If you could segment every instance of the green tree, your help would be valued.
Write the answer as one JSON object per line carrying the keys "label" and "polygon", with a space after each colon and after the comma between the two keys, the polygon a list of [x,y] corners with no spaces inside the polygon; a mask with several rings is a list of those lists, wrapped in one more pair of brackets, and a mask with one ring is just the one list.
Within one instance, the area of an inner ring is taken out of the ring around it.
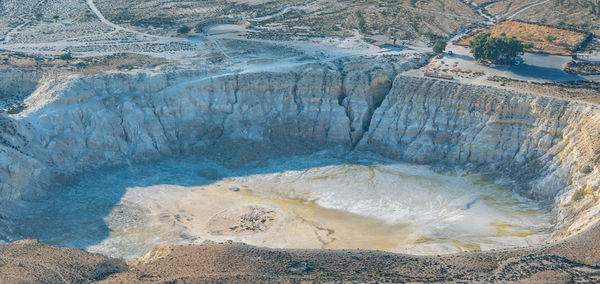
{"label": "green tree", "polygon": [[447,45],[446,41],[442,40],[443,39],[439,39],[437,40],[436,40],[433,46],[433,51],[438,54],[443,53],[445,50]]}
{"label": "green tree", "polygon": [[62,54],[59,56],[59,59],[68,61],[72,59],[73,58],[71,53],[69,51],[68,53]]}
{"label": "green tree", "polygon": [[184,26],[179,27],[177,31],[178,34],[182,34],[183,35],[188,34],[191,30],[191,28],[187,26],[184,25]]}
{"label": "green tree", "polygon": [[484,55],[485,52],[487,41],[491,34],[489,33],[481,33],[473,38],[473,40],[471,40],[469,44],[471,49],[471,52],[476,60],[481,60],[486,58],[485,53]]}
{"label": "green tree", "polygon": [[513,58],[514,58],[523,52],[524,48],[522,42],[513,37],[493,37],[488,33],[483,33],[476,36],[470,43],[471,52],[476,60],[481,61],[488,61],[490,62],[507,64],[511,62]]}
{"label": "green tree", "polygon": [[586,32],[585,37],[583,40],[574,45],[571,49],[572,52],[577,52],[584,49],[592,42],[594,38],[594,34],[590,32]]}

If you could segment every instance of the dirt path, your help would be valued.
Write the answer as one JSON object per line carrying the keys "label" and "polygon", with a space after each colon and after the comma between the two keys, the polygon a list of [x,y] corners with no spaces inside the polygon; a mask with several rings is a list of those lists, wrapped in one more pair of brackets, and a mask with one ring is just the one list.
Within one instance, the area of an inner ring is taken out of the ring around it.
{"label": "dirt path", "polygon": [[22,18],[24,17],[20,17],[18,18],[22,20],[25,21],[14,28],[13,28],[5,35],[2,41],[5,42],[9,42],[11,39],[12,34],[13,34],[23,27],[31,22],[30,20],[26,20]]}
{"label": "dirt path", "polygon": [[170,37],[158,36],[138,31],[118,25],[106,19],[99,9],[98,9],[93,0],[86,0],[87,4],[92,11],[98,18],[101,22],[113,28],[118,31],[124,31],[128,32],[144,37],[148,37],[165,41],[185,41],[185,39],[174,37]]}
{"label": "dirt path", "polygon": [[[3,39],[0,40],[0,42],[5,42],[5,43],[10,41],[13,34],[28,24],[32,22],[32,20],[26,20],[26,17],[33,18],[33,14],[23,14],[17,17],[23,22],[17,26],[13,28],[6,33]],[[42,0],[35,4],[33,8],[33,10],[37,9],[40,5],[47,1],[46,0]]]}
{"label": "dirt path", "polygon": [[551,0],[543,0],[526,6],[516,11],[512,14],[506,17],[506,19],[512,19],[519,14],[529,9],[542,4],[549,2]]}
{"label": "dirt path", "polygon": [[128,30],[111,22],[106,19],[96,6],[93,1],[94,0],[86,0],[87,5],[88,5],[94,14],[99,18],[101,22],[116,29],[117,30],[126,30],[134,33],[138,33],[137,32],[132,30]]}

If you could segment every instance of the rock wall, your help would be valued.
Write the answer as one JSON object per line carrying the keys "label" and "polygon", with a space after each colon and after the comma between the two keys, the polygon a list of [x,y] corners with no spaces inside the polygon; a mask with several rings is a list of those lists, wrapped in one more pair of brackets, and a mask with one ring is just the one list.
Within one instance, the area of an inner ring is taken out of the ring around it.
{"label": "rock wall", "polygon": [[41,72],[31,71],[25,71],[18,68],[12,69],[0,69],[0,110],[12,104],[19,103],[24,98],[33,92],[36,88],[42,76]]}
{"label": "rock wall", "polygon": [[553,201],[557,227],[556,238],[562,238],[585,228],[597,220],[600,212],[598,197],[600,189],[598,162],[600,158],[600,113],[598,107],[594,105],[479,86],[474,86],[439,80],[399,76],[395,80],[393,88],[380,107],[375,111],[369,131],[358,145],[358,149],[377,152],[383,155],[405,161],[427,164],[459,165],[468,167],[495,177],[506,177],[516,181],[515,191],[534,199]]}
{"label": "rock wall", "polygon": [[185,155],[208,155],[235,163],[267,156],[309,152],[339,145],[346,150],[370,151],[408,162],[470,167],[497,177],[508,177],[518,182],[517,190],[533,199],[554,200],[558,239],[584,228],[598,217],[598,139],[600,127],[596,106],[496,89],[438,80],[395,75],[400,71],[411,67],[414,62],[394,63],[384,60],[351,60],[305,65],[288,71],[208,74],[199,71],[179,73],[160,72],[108,73],[85,77],[71,77],[45,84],[26,100],[27,109],[19,114],[0,117],[0,198],[5,200],[33,198],[52,191],[53,187],[69,181],[78,173],[116,165],[157,160],[165,157]]}

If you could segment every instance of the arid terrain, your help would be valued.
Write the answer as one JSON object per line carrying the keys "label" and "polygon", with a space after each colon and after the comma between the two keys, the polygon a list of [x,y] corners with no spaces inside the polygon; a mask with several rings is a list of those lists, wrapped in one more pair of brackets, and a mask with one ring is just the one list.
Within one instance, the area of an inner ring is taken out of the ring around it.
{"label": "arid terrain", "polygon": [[474,6],[481,7],[486,13],[500,19],[510,19],[523,21],[564,28],[572,28],[581,31],[597,32],[600,27],[600,3],[596,0],[576,0],[572,1],[552,0],[499,0],[493,1],[478,0],[467,2]]}
{"label": "arid terrain", "polygon": [[261,36],[272,38],[288,38],[297,34],[340,35],[351,36],[357,29],[366,35],[382,35],[405,39],[426,39],[428,34],[445,36],[451,34],[463,26],[479,21],[477,15],[458,0],[444,1],[392,1],[380,0],[358,1],[309,1],[288,0],[284,1],[217,1],[206,3],[182,1],[98,1],[98,6],[107,13],[107,18],[119,24],[130,24],[134,26],[152,26],[164,31],[174,31],[177,25],[185,24],[195,26],[197,19],[227,17],[244,19],[269,32]]}
{"label": "arid terrain", "polygon": [[521,13],[515,17],[515,19],[562,27],[568,27],[583,31],[588,31],[598,33],[600,29],[600,2],[597,0],[578,0],[570,1],[552,0],[550,1],[536,1],[539,2],[544,2]]}
{"label": "arid terrain", "polygon": [[[584,33],[538,25],[508,20],[504,21],[482,30],[481,32],[489,33],[496,38],[502,35],[510,37],[515,37],[525,43],[533,44],[533,47],[527,51],[551,54],[566,55],[573,53],[573,48],[585,40],[586,36]],[[474,36],[470,36],[459,41],[458,44],[467,46]]]}
{"label": "arid terrain", "polygon": [[600,281],[598,230],[597,226],[567,241],[534,249],[528,249],[479,253],[466,253],[446,256],[418,257],[374,251],[352,250],[281,250],[261,248],[235,243],[207,243],[196,246],[181,246],[159,247],[128,266],[120,261],[74,249],[57,248],[33,241],[24,241],[0,247],[0,282],[10,283],[21,282],[62,282],[137,283],[154,283],[175,282],[179,283],[222,282],[236,283],[251,282],[275,283],[330,282],[434,282],[450,283],[461,282],[544,283],[594,283]]}
{"label": "arid terrain", "polygon": [[[0,283],[308,283],[312,282],[569,283],[600,283],[600,40],[600,3],[596,0],[493,0],[410,1],[250,0],[202,1],[166,0],[0,0]],[[471,37],[482,31],[514,37],[535,46],[521,54],[521,65],[484,64],[474,59],[467,46]],[[435,54],[432,47],[436,41],[448,43],[444,53]]]}

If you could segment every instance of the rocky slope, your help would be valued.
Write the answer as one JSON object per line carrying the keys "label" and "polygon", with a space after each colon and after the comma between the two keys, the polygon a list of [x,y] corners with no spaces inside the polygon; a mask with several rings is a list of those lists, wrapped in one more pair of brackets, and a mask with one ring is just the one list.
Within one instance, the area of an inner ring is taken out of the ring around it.
{"label": "rocky slope", "polygon": [[216,282],[239,283],[257,282],[266,283],[333,282],[402,282],[533,283],[597,283],[600,279],[600,252],[598,240],[599,227],[595,227],[566,241],[533,249],[467,253],[441,256],[420,257],[376,251],[354,250],[287,250],[262,248],[236,243],[217,244],[212,243],[190,246],[159,247],[127,266],[124,262],[75,249],[53,247],[34,241],[21,241],[0,247],[0,283],[43,283],[54,282],[119,283],[212,283]]}
{"label": "rocky slope", "polygon": [[97,254],[92,254],[79,249],[52,247],[35,240],[21,240],[8,245],[0,246],[0,283],[89,283],[93,281],[101,280],[112,274],[127,271],[129,266],[122,260],[111,258]]}
{"label": "rocky slope", "polygon": [[27,108],[22,113],[0,116],[0,198],[5,200],[26,199],[52,193],[53,188],[70,181],[76,174],[110,166],[158,160],[165,157],[188,155],[204,155],[226,160],[231,166],[267,156],[309,152],[338,145],[347,150],[371,151],[408,162],[473,168],[496,177],[509,178],[515,181],[515,189],[531,198],[554,201],[558,239],[584,228],[597,218],[598,171],[597,167],[599,123],[596,107],[592,105],[489,88],[396,74],[420,63],[420,58],[386,58],[380,57],[305,64],[288,70],[210,73],[197,71],[106,73],[90,76],[75,76],[47,82],[26,99]]}

